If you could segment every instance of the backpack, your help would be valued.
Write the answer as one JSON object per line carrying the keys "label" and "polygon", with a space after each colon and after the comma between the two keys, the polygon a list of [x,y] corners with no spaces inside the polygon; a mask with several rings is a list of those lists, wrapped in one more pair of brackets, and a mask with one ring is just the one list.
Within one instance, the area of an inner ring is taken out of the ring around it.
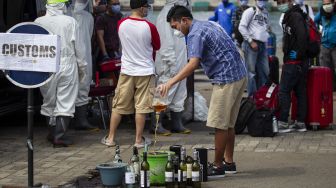
{"label": "backpack", "polygon": [[318,56],[320,52],[321,38],[321,36],[317,27],[313,20],[309,17],[309,12],[308,5],[305,5],[307,13],[306,26],[308,30],[309,39],[308,42],[307,50],[306,54],[308,58],[313,58]]}
{"label": "backpack", "polygon": [[273,120],[273,114],[271,110],[266,108],[261,108],[263,109],[256,110],[252,115],[247,125],[249,135],[253,136],[254,137],[271,137],[275,136],[275,134],[273,130],[273,124],[272,126]]}
{"label": "backpack", "polygon": [[257,110],[258,109],[267,108],[273,110],[277,110],[278,108],[278,101],[279,85],[273,83],[269,85],[267,84],[266,84],[258,89],[255,93],[254,92],[253,98],[255,102]]}
{"label": "backpack", "polygon": [[241,103],[237,119],[235,125],[235,132],[236,134],[240,134],[244,131],[251,116],[255,111],[256,109],[254,102],[251,98],[243,98],[241,102]]}
{"label": "backpack", "polygon": [[[243,12],[249,8],[250,7],[242,8],[244,7],[240,7],[240,8],[236,10],[235,18],[234,29],[233,28],[234,37],[237,41],[240,46],[244,40],[243,36],[242,35],[239,30],[240,21],[242,16]],[[257,8],[253,7],[254,13],[252,17],[253,18],[256,13],[256,9]]]}

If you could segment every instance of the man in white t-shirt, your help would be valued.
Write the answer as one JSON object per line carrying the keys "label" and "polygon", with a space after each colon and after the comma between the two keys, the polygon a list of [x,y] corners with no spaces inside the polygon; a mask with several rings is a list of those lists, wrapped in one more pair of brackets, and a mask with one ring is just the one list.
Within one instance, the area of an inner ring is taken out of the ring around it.
{"label": "man in white t-shirt", "polygon": [[115,146],[115,136],[116,130],[120,122],[122,115],[133,114],[135,113],[136,130],[135,147],[140,148],[144,147],[146,141],[144,137],[142,136],[145,123],[146,114],[153,112],[152,105],[153,93],[155,85],[154,73],[155,69],[154,62],[155,52],[160,49],[160,38],[156,27],[151,23],[144,19],[147,15],[150,6],[146,0],[130,0],[130,5],[132,12],[130,16],[119,21],[118,26],[118,33],[122,47],[121,70],[119,79],[112,105],[112,115],[110,125],[110,130],[109,135],[102,138],[101,143],[108,146]]}

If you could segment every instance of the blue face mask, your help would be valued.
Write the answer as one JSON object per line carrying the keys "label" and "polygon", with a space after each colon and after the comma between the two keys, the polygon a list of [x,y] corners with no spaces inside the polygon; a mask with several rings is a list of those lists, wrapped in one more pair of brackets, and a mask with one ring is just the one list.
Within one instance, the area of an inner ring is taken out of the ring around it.
{"label": "blue face mask", "polygon": [[296,5],[297,4],[301,6],[303,5],[304,1],[305,0],[296,0],[294,1]]}
{"label": "blue face mask", "polygon": [[264,9],[266,7],[267,1],[257,1],[257,5],[260,9]]}
{"label": "blue face mask", "polygon": [[241,0],[240,3],[240,4],[246,6],[244,5],[248,5],[248,0]]}
{"label": "blue face mask", "polygon": [[112,5],[111,7],[111,11],[114,13],[119,13],[121,8],[120,5]]}

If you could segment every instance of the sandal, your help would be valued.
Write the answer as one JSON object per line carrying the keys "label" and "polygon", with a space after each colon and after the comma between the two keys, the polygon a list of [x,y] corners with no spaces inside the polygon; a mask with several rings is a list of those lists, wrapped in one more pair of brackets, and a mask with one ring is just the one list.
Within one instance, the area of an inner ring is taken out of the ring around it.
{"label": "sandal", "polygon": [[106,136],[105,136],[101,139],[101,143],[104,145],[109,146],[107,147],[112,147],[116,146],[116,143],[114,141],[110,142],[107,140],[108,136],[107,134]]}
{"label": "sandal", "polygon": [[143,137],[142,138],[142,142],[138,144],[139,143],[135,143],[134,146],[135,147],[137,147],[139,149],[144,148],[145,144],[150,145],[151,145],[152,142],[151,139]]}

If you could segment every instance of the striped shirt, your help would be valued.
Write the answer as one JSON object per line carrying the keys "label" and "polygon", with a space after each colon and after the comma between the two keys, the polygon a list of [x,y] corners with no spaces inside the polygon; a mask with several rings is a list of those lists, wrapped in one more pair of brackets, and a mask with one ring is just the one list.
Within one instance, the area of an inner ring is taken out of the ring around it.
{"label": "striped shirt", "polygon": [[206,74],[212,81],[212,83],[217,84],[226,84],[241,80],[242,78],[247,76],[247,72],[245,64],[240,55],[237,48],[232,40],[220,25],[214,22],[208,21],[201,21],[193,20],[187,39],[188,54],[188,58],[200,58],[200,63]]}

